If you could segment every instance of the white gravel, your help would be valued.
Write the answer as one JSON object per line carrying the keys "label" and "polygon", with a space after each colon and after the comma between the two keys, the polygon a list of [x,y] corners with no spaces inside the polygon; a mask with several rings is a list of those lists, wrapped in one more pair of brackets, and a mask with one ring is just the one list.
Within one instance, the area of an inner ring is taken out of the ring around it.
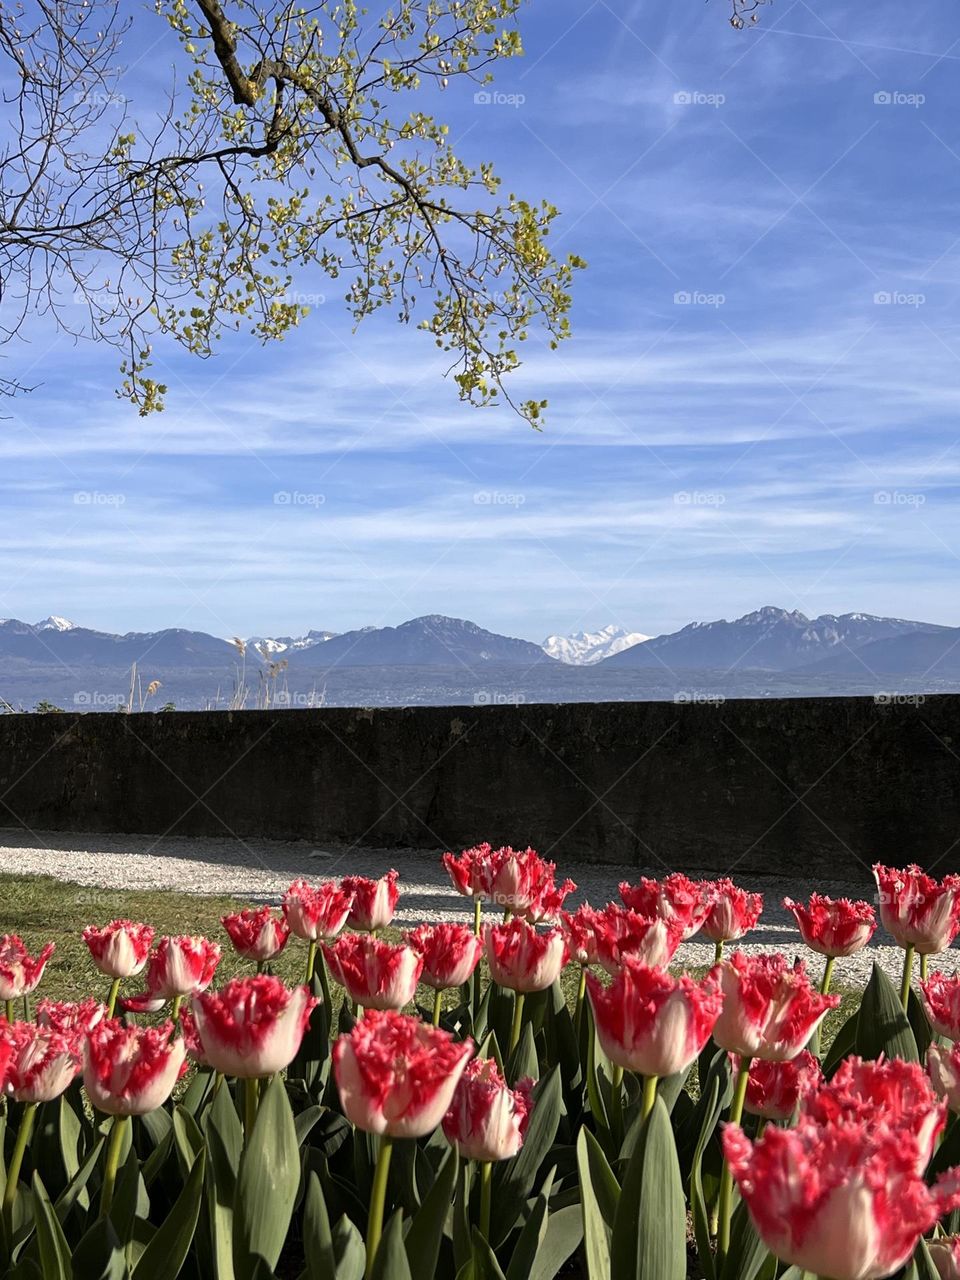
{"label": "white gravel", "polygon": [[[378,876],[394,866],[400,871],[402,894],[396,919],[399,924],[467,917],[471,908],[452,889],[440,862],[440,851],[362,848],[254,839],[157,837],[114,834],[26,833],[20,829],[0,828],[0,873],[50,875],[79,885],[120,889],[175,889],[188,894],[222,894],[255,901],[277,901],[292,879],[301,876],[315,880],[350,874]],[[743,877],[744,887],[763,892],[766,906],[759,925],[741,949],[747,952],[782,950],[808,959],[812,976],[820,976],[823,960],[803,947],[791,916],[780,905],[784,896],[803,899],[813,890],[832,895],[874,900],[874,885],[866,876],[855,881],[815,882],[780,875]],[[595,907],[617,898],[618,882],[662,874],[662,870],[624,866],[563,866],[557,871],[576,880],[579,888],[569,901],[589,900]],[[878,926],[876,941],[858,955],[837,961],[834,981],[842,985],[863,986],[876,958],[893,980],[900,981],[903,955]],[[713,943],[695,940],[682,945],[676,959],[683,965],[706,965],[713,961]],[[953,972],[960,967],[960,948],[931,958],[931,969]]]}

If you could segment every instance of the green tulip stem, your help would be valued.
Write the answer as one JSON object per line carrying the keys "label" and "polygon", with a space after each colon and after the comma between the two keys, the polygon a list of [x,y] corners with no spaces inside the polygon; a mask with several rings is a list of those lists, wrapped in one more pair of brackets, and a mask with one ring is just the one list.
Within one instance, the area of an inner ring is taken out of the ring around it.
{"label": "green tulip stem", "polygon": [[305,983],[309,986],[312,982],[315,967],[317,951],[317,945],[315,940],[311,940],[309,943],[305,973]]}
{"label": "green tulip stem", "polygon": [[6,1019],[8,1023],[12,1023],[15,1019],[14,1008],[14,1002],[11,998],[5,1001],[6,1011]]}
{"label": "green tulip stem", "polygon": [[508,1057],[511,1055],[519,1042],[524,1004],[525,997],[525,993],[519,991],[515,993],[515,1001],[512,1025],[511,1029],[508,1053]]}
{"label": "green tulip stem", "polygon": [[438,988],[434,993],[432,1025],[436,1027],[440,1025],[440,1021],[442,1002],[442,990]]}
{"label": "green tulip stem", "polygon": [[574,1026],[577,1037],[579,1037],[583,1014],[583,1008],[586,991],[586,979],[587,971],[586,966],[582,966],[581,969],[578,989],[576,997],[574,1012]]}
{"label": "green tulip stem", "polygon": [[920,955],[920,978],[921,982],[926,982],[928,977],[928,955],[924,953]]}
{"label": "green tulip stem", "polygon": [[179,1022],[181,1006],[183,997],[181,995],[177,995],[172,1002],[171,1019],[176,1026]]}
{"label": "green tulip stem", "polygon": [[31,1014],[29,994],[24,993],[23,999],[24,1021],[27,1022],[31,1022]]}
{"label": "green tulip stem", "polygon": [[[722,1264],[729,1250],[732,1206],[733,1178],[728,1163],[724,1161],[721,1176],[718,1205],[718,1221],[717,1254],[718,1263]],[[728,1118],[728,1123],[739,1125],[742,1118],[750,1072],[751,1058],[747,1056],[741,1056],[734,1094]]]}
{"label": "green tulip stem", "polygon": [[611,1131],[615,1140],[619,1142],[623,1136],[622,1107],[622,1099],[624,1070],[622,1066],[614,1065],[611,1086]]}
{"label": "green tulip stem", "polygon": [[114,1015],[121,979],[117,977],[112,980],[109,992],[107,1004],[107,1017],[111,1019]]}
{"label": "green tulip stem", "polygon": [[243,1122],[245,1141],[249,1142],[257,1116],[259,1101],[259,1080],[255,1077],[250,1077],[243,1080],[242,1084],[243,1102]]}
{"label": "green tulip stem", "polygon": [[909,997],[915,949],[914,945],[908,945],[905,951],[902,980],[900,994],[902,1007],[905,1012],[908,1009]]}
{"label": "green tulip stem", "polygon": [[657,1096],[658,1076],[646,1076],[643,1080],[643,1088],[641,1108],[641,1116],[643,1120],[646,1120],[652,1112]]}
{"label": "green tulip stem", "polygon": [[100,1205],[100,1217],[107,1217],[111,1207],[125,1129],[129,1118],[122,1115],[116,1115],[110,1130],[107,1146]]}
{"label": "green tulip stem", "polygon": [[6,1182],[2,1204],[3,1219],[8,1241],[13,1240],[13,1212],[18,1190],[19,1177],[24,1155],[30,1140],[38,1104],[29,1102],[24,1108],[13,1152],[7,1169]]}
{"label": "green tulip stem", "polygon": [[720,964],[723,958],[724,945],[724,941],[721,939],[715,942],[714,964]]}
{"label": "green tulip stem", "polygon": [[836,957],[827,955],[823,976],[820,987],[820,991],[822,995],[827,995],[829,992]]}
{"label": "green tulip stem", "polygon": [[491,1161],[480,1161],[480,1220],[479,1225],[480,1233],[484,1240],[489,1240],[490,1233],[491,1211],[492,1165]]}
{"label": "green tulip stem", "polygon": [[365,1275],[368,1280],[372,1273],[375,1258],[381,1237],[390,1163],[394,1139],[388,1134],[382,1134],[380,1141],[370,1200],[366,1246],[367,1250]]}
{"label": "green tulip stem", "polygon": [[482,927],[482,909],[483,905],[481,897],[474,897],[474,935],[478,937],[481,935]]}

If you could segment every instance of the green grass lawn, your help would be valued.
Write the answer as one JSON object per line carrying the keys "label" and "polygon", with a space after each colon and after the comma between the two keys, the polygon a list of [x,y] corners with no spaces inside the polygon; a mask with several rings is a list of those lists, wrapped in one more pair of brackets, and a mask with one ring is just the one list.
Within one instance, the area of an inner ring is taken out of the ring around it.
{"label": "green grass lawn", "polygon": [[[86,924],[102,925],[120,916],[153,924],[157,935],[202,934],[220,943],[224,954],[215,979],[219,984],[234,976],[254,973],[254,964],[235,955],[220,918],[251,904],[231,897],[192,895],[170,890],[133,890],[93,888],[49,877],[0,875],[0,933],[18,933],[33,954],[52,939],[57,947],[34,998],[74,1000],[95,994],[105,999],[110,982],[96,971],[80,933]],[[287,983],[302,981],[307,952],[306,944],[293,937],[270,969]],[[824,1043],[829,1045],[839,1027],[857,1006],[860,992],[836,988],[844,1003],[824,1021]],[[568,965],[561,978],[571,1008],[576,994],[580,971]],[[140,976],[124,982],[122,990],[125,995],[143,988]],[[422,986],[417,998],[422,1007],[432,1008],[432,991]],[[444,1005],[456,1005],[459,992],[445,992]],[[332,983],[334,1017],[339,1003],[337,985]],[[469,903],[464,908],[464,923],[472,923],[472,909]],[[401,930],[392,929],[384,932],[393,941],[399,940]]]}

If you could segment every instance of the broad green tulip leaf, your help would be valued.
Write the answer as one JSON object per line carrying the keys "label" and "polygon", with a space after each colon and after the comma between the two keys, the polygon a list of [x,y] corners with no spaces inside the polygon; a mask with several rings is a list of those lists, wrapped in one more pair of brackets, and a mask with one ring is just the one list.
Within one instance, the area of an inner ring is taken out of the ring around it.
{"label": "broad green tulip leaf", "polygon": [[332,1234],[321,1186],[316,1173],[311,1173],[307,1186],[304,1211],[304,1248],[306,1264],[306,1277],[310,1280],[329,1280],[336,1275],[337,1269]]}
{"label": "broad green tulip leaf", "polygon": [[510,1057],[507,1067],[507,1078],[512,1087],[520,1080],[527,1077],[537,1080],[540,1075],[540,1068],[536,1048],[533,1028],[530,1022],[525,1022],[518,1043]]}
{"label": "broad green tulip leaf", "polygon": [[78,1204],[85,1208],[88,1201],[86,1186],[91,1175],[99,1163],[106,1140],[101,1137],[94,1144],[86,1156],[76,1176],[65,1190],[56,1200],[54,1208],[61,1225],[65,1224],[72,1209]]}
{"label": "broad green tulip leaf", "polygon": [[472,1249],[474,1264],[474,1275],[477,1280],[505,1280],[504,1274],[488,1241],[483,1238],[479,1231],[475,1228],[472,1234]]}
{"label": "broad green tulip leaf", "polygon": [[491,1226],[491,1244],[498,1248],[521,1216],[538,1174],[555,1140],[561,1117],[562,1103],[559,1069],[555,1067],[538,1084],[533,1095],[533,1107],[523,1145],[516,1157],[500,1162],[493,1175],[493,1206]]}
{"label": "broad green tulip leaf", "polygon": [[300,1180],[299,1152],[293,1115],[282,1079],[275,1075],[261,1093],[256,1121],[241,1158],[235,1198],[233,1241],[234,1249],[234,1269],[238,1280],[252,1280],[256,1260],[261,1257],[271,1269],[275,1268],[289,1228]]}
{"label": "broad green tulip leaf", "polygon": [[196,1231],[203,1193],[206,1158],[205,1152],[201,1151],[194,1163],[189,1175],[167,1217],[154,1234],[144,1250],[134,1271],[136,1280],[176,1280],[185,1262]]}
{"label": "broad green tulip leaf", "polygon": [[916,991],[911,987],[909,994],[907,1015],[917,1048],[919,1062],[925,1062],[927,1050],[934,1037],[933,1029],[923,1004]]}
{"label": "broad green tulip leaf", "polygon": [[193,1118],[198,1118],[212,1088],[214,1073],[208,1068],[204,1068],[197,1071],[179,1102],[179,1106]]}
{"label": "broad green tulip leaf", "polygon": [[403,1240],[402,1227],[402,1212],[398,1209],[386,1223],[373,1263],[370,1280],[413,1280]]}
{"label": "broad green tulip leaf", "polygon": [[131,1239],[134,1220],[137,1215],[141,1188],[140,1165],[135,1149],[131,1146],[128,1156],[118,1171],[113,1198],[109,1213],[110,1218],[119,1239],[125,1244]]}
{"label": "broad green tulip leaf", "polygon": [[823,1059],[823,1069],[826,1076],[830,1077],[844,1058],[854,1052],[857,1040],[859,1009],[858,1007],[840,1027]]}
{"label": "broad green tulip leaf", "polygon": [[410,1225],[405,1238],[405,1246],[411,1269],[418,1275],[431,1276],[435,1274],[444,1230],[457,1180],[459,1161],[456,1149],[451,1148],[441,1166],[430,1189]]}
{"label": "broad green tulip leaf", "polygon": [[914,1062],[920,1061],[917,1044],[908,1019],[902,1008],[898,993],[880,966],[875,962],[870,980],[863,994],[857,1021],[856,1052],[865,1059],[876,1059],[882,1054],[889,1058],[897,1057]]}
{"label": "broad green tulip leaf", "polygon": [[122,1245],[108,1216],[96,1219],[73,1250],[72,1263],[75,1276],[84,1280],[128,1280],[128,1270]]}
{"label": "broad green tulip leaf", "polygon": [[472,1267],[473,1254],[471,1240],[470,1207],[471,1192],[473,1181],[474,1165],[472,1161],[462,1161],[459,1167],[456,1194],[454,1199],[452,1215],[452,1240],[455,1264],[459,1272],[469,1262]]}
{"label": "broad green tulip leaf", "polygon": [[39,1175],[35,1171],[32,1182],[38,1249],[43,1280],[72,1280],[73,1273],[70,1248]]}
{"label": "broad green tulip leaf", "polygon": [[337,1259],[336,1280],[362,1280],[365,1268],[365,1251],[363,1239],[355,1225],[345,1216],[338,1221],[333,1230],[334,1251]]}
{"label": "broad green tulip leaf", "polygon": [[627,1168],[617,1211],[611,1244],[611,1273],[615,1280],[686,1280],[687,1270],[686,1245],[686,1209],[674,1139],[666,1107],[658,1098]]}
{"label": "broad green tulip leaf", "polygon": [[554,1280],[584,1238],[584,1231],[580,1205],[573,1204],[551,1213],[538,1251],[526,1280]]}
{"label": "broad green tulip leaf", "polygon": [[610,1255],[610,1232],[600,1209],[595,1187],[589,1143],[593,1141],[602,1160],[606,1164],[605,1157],[588,1130],[581,1128],[577,1141],[577,1156],[581,1201],[582,1228],[588,1280],[611,1280]]}
{"label": "broad green tulip leaf", "polygon": [[[225,1110],[218,1116],[217,1101],[207,1114],[206,1136],[209,1161],[206,1172],[207,1207],[212,1263],[216,1280],[234,1280],[233,1248],[234,1210],[242,1133],[238,1138]],[[227,1093],[226,1104],[239,1130],[239,1123],[232,1101]],[[220,1094],[226,1094],[226,1089],[221,1089]]]}
{"label": "broad green tulip leaf", "polygon": [[582,1129],[578,1139],[578,1167],[580,1163],[579,1150],[582,1138],[590,1180],[598,1208],[607,1227],[612,1232],[621,1191],[618,1181],[598,1141],[588,1129]]}
{"label": "broad green tulip leaf", "polygon": [[551,1171],[524,1224],[513,1250],[510,1263],[506,1273],[506,1280],[527,1280],[540,1247],[547,1225],[549,1214],[548,1203],[555,1171]]}
{"label": "broad green tulip leaf", "polygon": [[196,1121],[190,1112],[178,1105],[173,1114],[173,1128],[175,1144],[182,1179],[186,1180],[197,1156],[204,1146],[203,1135]]}

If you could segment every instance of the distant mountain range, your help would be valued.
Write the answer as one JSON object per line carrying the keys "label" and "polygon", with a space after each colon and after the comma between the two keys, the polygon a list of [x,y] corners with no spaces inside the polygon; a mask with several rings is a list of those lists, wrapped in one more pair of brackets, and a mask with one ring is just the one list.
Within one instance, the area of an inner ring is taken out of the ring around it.
{"label": "distant mountain range", "polygon": [[593,665],[612,655],[649,640],[649,636],[611,624],[595,632],[579,631],[567,636],[555,635],[548,636],[541,646],[546,653],[559,661],[573,665]]}
{"label": "distant mountain range", "polygon": [[101,690],[128,691],[134,663],[144,684],[159,679],[163,691],[157,701],[172,700],[179,706],[248,705],[247,690],[284,689],[290,705],[315,705],[316,700],[343,703],[550,701],[665,698],[705,688],[728,696],[798,696],[815,693],[865,693],[909,687],[932,691],[960,686],[960,628],[857,613],[811,617],[769,606],[735,619],[692,623],[676,632],[652,638],[617,626],[548,637],[542,645],[490,632],[469,621],[429,614],[394,627],[366,627],[341,634],[316,629],[299,636],[256,636],[237,641],[179,628],[120,635],[80,627],[57,615],[32,625],[15,619],[0,620],[0,700],[27,707],[42,699],[97,708]]}

